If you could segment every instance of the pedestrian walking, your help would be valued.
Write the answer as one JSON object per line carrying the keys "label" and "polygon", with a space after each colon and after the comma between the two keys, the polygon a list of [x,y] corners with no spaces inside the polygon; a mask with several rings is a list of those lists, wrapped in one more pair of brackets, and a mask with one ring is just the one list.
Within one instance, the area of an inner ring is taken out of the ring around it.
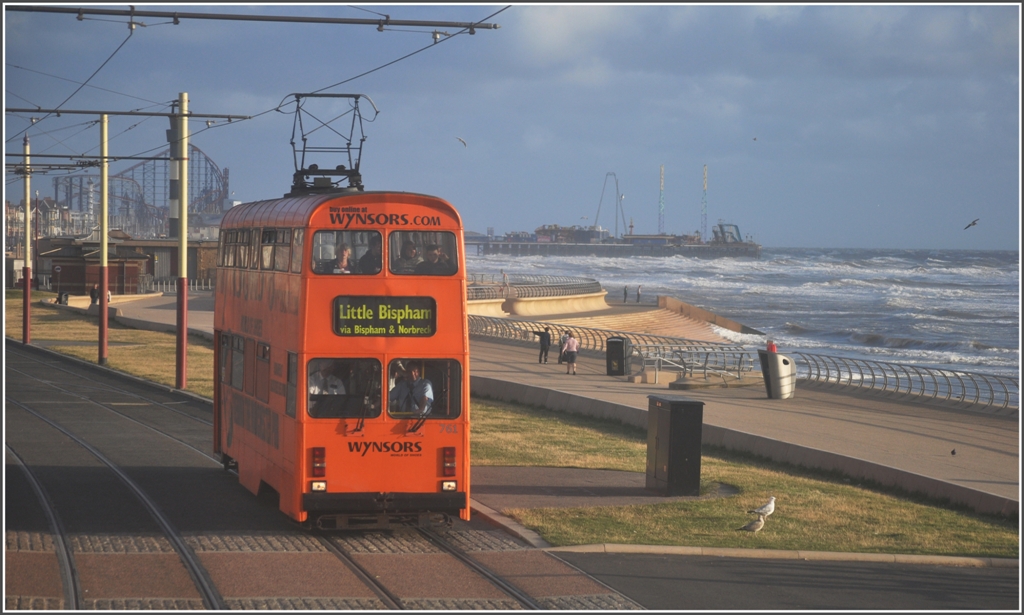
{"label": "pedestrian walking", "polygon": [[567,374],[571,374],[576,375],[576,364],[579,347],[578,341],[573,336],[571,332],[567,332],[568,337],[565,346],[565,360],[567,364]]}
{"label": "pedestrian walking", "polygon": [[636,299],[636,303],[639,304],[641,299],[641,285],[638,285]]}
{"label": "pedestrian walking", "polygon": [[540,351],[538,361],[540,363],[548,363],[548,354],[551,343],[550,327],[545,327],[543,332],[533,332],[535,336],[539,337]]}
{"label": "pedestrian walking", "polygon": [[623,303],[626,303],[628,299],[628,286],[624,286],[623,293]]}
{"label": "pedestrian walking", "polygon": [[568,339],[569,335],[568,331],[564,331],[559,340],[559,352],[558,363],[561,364],[565,361],[565,344]]}

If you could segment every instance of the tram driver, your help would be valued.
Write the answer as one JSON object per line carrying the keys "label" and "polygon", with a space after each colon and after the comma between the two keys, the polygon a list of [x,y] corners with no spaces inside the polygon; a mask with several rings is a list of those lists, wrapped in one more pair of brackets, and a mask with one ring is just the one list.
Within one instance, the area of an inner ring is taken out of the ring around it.
{"label": "tram driver", "polygon": [[346,395],[346,390],[344,384],[334,373],[333,362],[328,360],[321,360],[319,364],[318,370],[310,374],[308,381],[310,395]]}
{"label": "tram driver", "polygon": [[396,378],[401,378],[389,394],[389,399],[391,411],[423,417],[430,414],[434,400],[433,387],[429,380],[421,377],[421,368],[415,364],[411,364],[405,372],[400,369],[396,373]]}

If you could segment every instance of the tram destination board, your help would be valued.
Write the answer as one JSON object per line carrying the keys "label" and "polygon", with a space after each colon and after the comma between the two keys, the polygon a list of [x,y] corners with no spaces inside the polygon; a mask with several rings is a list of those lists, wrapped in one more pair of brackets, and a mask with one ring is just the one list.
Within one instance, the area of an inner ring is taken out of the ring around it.
{"label": "tram destination board", "polygon": [[436,332],[436,301],[431,297],[339,296],[334,299],[334,333],[340,336],[363,337],[430,337]]}

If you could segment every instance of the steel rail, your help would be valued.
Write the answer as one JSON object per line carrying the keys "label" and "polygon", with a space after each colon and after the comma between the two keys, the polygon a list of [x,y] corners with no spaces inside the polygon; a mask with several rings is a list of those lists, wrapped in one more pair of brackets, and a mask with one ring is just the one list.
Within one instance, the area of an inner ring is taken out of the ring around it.
{"label": "steel rail", "polygon": [[532,610],[547,610],[538,603],[528,594],[502,578],[478,562],[474,560],[459,549],[449,544],[438,536],[435,532],[425,528],[416,528],[416,530],[430,542],[455,558],[471,569],[480,574],[497,587],[511,596],[522,605]]}
{"label": "steel rail", "polygon": [[[216,460],[204,451],[153,426],[102,403],[60,387],[52,383],[34,378],[41,382],[67,395],[99,407],[163,436],[167,437],[208,458]],[[212,421],[207,421],[187,414],[140,396],[128,394],[126,395],[149,402],[153,405],[171,411],[206,425],[213,425]],[[28,377],[35,378],[29,374],[9,367],[9,370]],[[107,390],[119,391],[116,387]]]}
{"label": "steel rail", "polygon": [[336,545],[328,538],[319,534],[313,534],[323,547],[338,558],[354,575],[374,592],[388,610],[404,610],[401,599],[392,593],[381,583],[347,553]]}
{"label": "steel rail", "polygon": [[52,536],[65,598],[66,609],[77,610],[82,608],[81,589],[73,554],[71,547],[66,540],[67,532],[52,500],[35,475],[25,462],[11,446],[5,442],[5,446],[9,454],[15,459],[31,486],[43,509],[49,524],[53,531]]}
{"label": "steel rail", "polygon": [[5,402],[12,403],[45,422],[78,444],[110,469],[147,509],[150,514],[158,523],[175,549],[200,593],[206,608],[217,610],[226,610],[227,606],[206,570],[193,550],[188,545],[177,530],[156,504],[135,481],[97,449],[54,421],[40,414],[22,403],[7,397]]}

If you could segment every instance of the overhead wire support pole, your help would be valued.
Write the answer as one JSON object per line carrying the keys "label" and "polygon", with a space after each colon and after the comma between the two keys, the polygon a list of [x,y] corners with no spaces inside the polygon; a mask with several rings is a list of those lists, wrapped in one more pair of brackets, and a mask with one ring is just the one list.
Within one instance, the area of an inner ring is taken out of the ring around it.
{"label": "overhead wire support pole", "polygon": [[398,20],[387,17],[383,19],[277,16],[212,13],[201,13],[170,11],[157,11],[59,7],[51,6],[5,6],[6,11],[39,12],[73,14],[81,17],[88,15],[122,16],[134,19],[138,17],[152,17],[172,19],[177,25],[180,19],[195,19],[270,22],[335,24],[346,25],[367,25],[374,26],[381,30],[385,27],[432,27],[468,29],[470,34],[474,34],[476,29],[499,29],[501,25],[488,23],[411,20]]}
{"label": "overhead wire support pole", "polygon": [[25,235],[24,242],[23,284],[24,288],[23,295],[23,344],[28,345],[31,341],[31,309],[31,278],[32,274],[31,263],[31,237],[30,233],[31,225],[30,184],[31,180],[30,149],[29,137],[26,135],[23,140],[24,168]]}
{"label": "overhead wire support pole", "polygon": [[188,247],[188,93],[179,93],[179,111],[180,117],[178,126],[179,152],[179,235],[177,306],[177,333],[176,388],[185,389],[187,385],[187,351]]}
{"label": "overhead wire support pole", "polygon": [[109,227],[108,211],[109,181],[108,173],[109,167],[107,158],[108,148],[108,118],[105,114],[100,117],[100,160],[101,208],[100,242],[99,301],[99,336],[98,363],[105,366],[108,361],[108,328],[109,320],[108,307],[109,277],[108,273]]}

